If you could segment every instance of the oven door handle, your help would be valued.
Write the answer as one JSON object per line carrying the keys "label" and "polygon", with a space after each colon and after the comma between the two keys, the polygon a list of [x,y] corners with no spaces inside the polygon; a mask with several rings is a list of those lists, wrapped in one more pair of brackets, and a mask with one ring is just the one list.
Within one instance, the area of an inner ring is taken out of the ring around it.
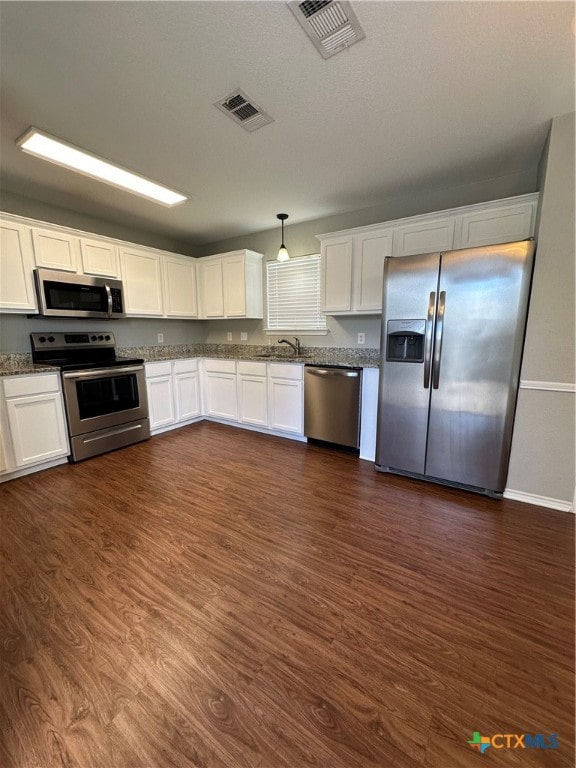
{"label": "oven door handle", "polygon": [[64,379],[74,380],[79,379],[84,379],[108,377],[118,374],[143,372],[144,368],[141,364],[137,366],[131,366],[108,368],[103,368],[74,372],[65,372],[62,374]]}
{"label": "oven door handle", "polygon": [[107,297],[108,308],[107,315],[110,319],[112,317],[113,305],[111,289],[109,285],[105,283],[105,289]]}

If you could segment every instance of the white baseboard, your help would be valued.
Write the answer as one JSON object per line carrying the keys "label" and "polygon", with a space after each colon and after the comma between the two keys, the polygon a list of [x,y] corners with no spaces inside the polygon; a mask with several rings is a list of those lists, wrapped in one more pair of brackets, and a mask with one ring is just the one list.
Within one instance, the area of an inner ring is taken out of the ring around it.
{"label": "white baseboard", "polygon": [[567,512],[575,512],[574,503],[569,501],[562,500],[519,491],[506,488],[503,495],[505,499],[509,499],[544,507],[547,507],[555,510]]}

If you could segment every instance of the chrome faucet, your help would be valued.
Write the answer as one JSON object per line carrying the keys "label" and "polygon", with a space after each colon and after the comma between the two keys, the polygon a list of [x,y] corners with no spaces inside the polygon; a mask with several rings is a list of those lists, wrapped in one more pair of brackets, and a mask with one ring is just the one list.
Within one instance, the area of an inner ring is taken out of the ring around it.
{"label": "chrome faucet", "polygon": [[300,356],[301,349],[300,346],[300,341],[297,337],[293,337],[295,340],[295,344],[290,341],[286,339],[282,339],[278,340],[278,343],[285,343],[289,345],[293,350],[295,356]]}

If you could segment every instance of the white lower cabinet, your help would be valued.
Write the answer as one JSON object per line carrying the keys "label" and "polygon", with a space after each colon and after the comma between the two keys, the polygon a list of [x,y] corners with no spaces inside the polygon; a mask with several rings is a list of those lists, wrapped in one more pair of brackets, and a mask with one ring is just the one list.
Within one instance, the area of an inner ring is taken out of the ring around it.
{"label": "white lower cabinet", "polygon": [[146,363],[146,380],[149,411],[150,427],[152,434],[184,424],[201,416],[200,407],[198,363],[196,359],[187,359],[183,360]]}
{"label": "white lower cabinet", "polygon": [[269,425],[272,430],[300,435],[303,435],[303,365],[270,363],[268,373],[268,391]]}
{"label": "white lower cabinet", "polygon": [[22,474],[21,470],[42,469],[48,464],[61,463],[69,453],[68,437],[59,375],[54,373],[7,377],[2,379],[2,407],[0,417],[2,463],[0,467],[0,472]]}
{"label": "white lower cabinet", "polygon": [[178,360],[173,363],[174,369],[174,388],[176,415],[176,421],[181,422],[201,416],[198,363],[197,360]]}
{"label": "white lower cabinet", "polygon": [[207,359],[204,364],[204,406],[205,415],[214,418],[234,421],[238,421],[238,408],[236,362],[228,360],[217,360]]}
{"label": "white lower cabinet", "polygon": [[266,428],[268,427],[268,400],[267,363],[240,361],[237,364],[237,380],[239,415],[239,422]]}
{"label": "white lower cabinet", "polygon": [[303,366],[298,364],[270,363],[254,361],[230,361],[209,359],[204,362],[203,386],[204,412],[206,417],[233,422],[257,429],[282,433],[293,436],[303,437]]}

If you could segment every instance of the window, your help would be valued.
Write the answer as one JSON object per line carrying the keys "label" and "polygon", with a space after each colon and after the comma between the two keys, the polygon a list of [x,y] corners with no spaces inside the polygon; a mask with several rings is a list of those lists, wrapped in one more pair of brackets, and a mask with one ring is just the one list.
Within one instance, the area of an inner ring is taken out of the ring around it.
{"label": "window", "polygon": [[286,262],[270,261],[266,262],[267,282],[267,331],[304,331],[326,333],[326,317],[320,311],[320,254],[314,254],[309,256],[293,258]]}

